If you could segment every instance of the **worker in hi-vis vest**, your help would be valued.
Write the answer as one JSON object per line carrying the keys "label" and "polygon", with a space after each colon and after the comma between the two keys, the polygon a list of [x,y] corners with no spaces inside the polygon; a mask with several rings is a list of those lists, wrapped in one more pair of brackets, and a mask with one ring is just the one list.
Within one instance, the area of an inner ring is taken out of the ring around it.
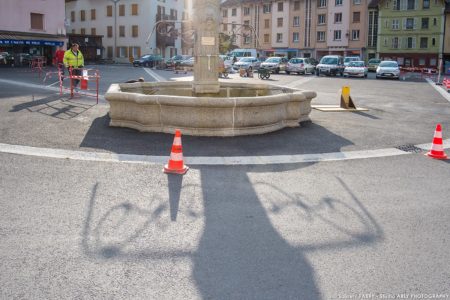
{"label": "worker in hi-vis vest", "polygon": [[[82,70],[80,69],[84,67],[84,59],[83,55],[79,49],[79,45],[75,43],[73,44],[72,44],[71,48],[65,52],[63,62],[65,67],[67,68],[71,68],[72,70],[72,75],[82,76]],[[76,87],[80,81],[79,79],[74,79],[73,82],[73,86]]]}

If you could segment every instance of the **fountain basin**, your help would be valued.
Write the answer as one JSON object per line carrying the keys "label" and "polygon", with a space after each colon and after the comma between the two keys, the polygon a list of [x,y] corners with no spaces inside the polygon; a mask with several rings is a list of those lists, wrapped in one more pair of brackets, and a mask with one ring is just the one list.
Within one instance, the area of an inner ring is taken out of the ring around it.
{"label": "fountain basin", "polygon": [[300,122],[309,121],[309,115],[311,111],[311,101],[317,94],[313,91],[308,91],[266,84],[232,83],[221,82],[219,93],[215,94],[207,94],[193,95],[192,82],[185,82],[147,82],[112,84],[105,95],[105,99],[110,103],[110,126],[131,128],[145,132],[156,132],[173,133],[175,129],[180,129],[183,134],[199,136],[231,136],[261,134],[277,130],[286,127],[300,127]]}

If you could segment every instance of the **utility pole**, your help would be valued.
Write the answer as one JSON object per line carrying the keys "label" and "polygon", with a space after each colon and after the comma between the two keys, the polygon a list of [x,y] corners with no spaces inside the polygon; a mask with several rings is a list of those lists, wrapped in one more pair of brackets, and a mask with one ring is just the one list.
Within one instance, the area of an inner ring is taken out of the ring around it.
{"label": "utility pole", "polygon": [[113,59],[117,58],[118,57],[117,50],[117,31],[116,33],[117,27],[117,3],[121,0],[109,0],[112,1],[114,4],[114,47],[113,51],[114,55]]}

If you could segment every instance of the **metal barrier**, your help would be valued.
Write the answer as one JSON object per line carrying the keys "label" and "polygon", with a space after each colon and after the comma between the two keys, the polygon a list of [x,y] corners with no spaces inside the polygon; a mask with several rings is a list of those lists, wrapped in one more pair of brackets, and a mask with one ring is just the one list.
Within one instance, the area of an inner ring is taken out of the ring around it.
{"label": "metal barrier", "polygon": [[[79,94],[96,98],[96,102],[98,105],[99,81],[100,76],[98,69],[77,69],[69,68],[69,74],[70,88],[65,88],[63,84],[64,76],[62,72],[61,68],[58,69],[58,74],[60,82],[60,93],[62,94],[63,89],[68,89],[70,92],[71,98],[73,98],[75,94]],[[85,91],[84,93],[80,93],[74,83],[75,80],[79,80],[80,90]],[[93,82],[95,84],[95,88],[89,90],[89,82]],[[75,69],[81,71],[81,75],[74,74]],[[89,91],[94,91],[95,94],[86,93]]]}

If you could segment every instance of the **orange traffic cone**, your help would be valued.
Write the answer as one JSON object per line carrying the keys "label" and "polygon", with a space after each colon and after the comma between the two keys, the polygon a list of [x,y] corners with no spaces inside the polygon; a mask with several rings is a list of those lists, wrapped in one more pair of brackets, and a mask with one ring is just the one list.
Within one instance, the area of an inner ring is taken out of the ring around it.
{"label": "orange traffic cone", "polygon": [[443,150],[443,146],[442,135],[441,126],[439,123],[436,128],[431,149],[427,154],[429,156],[436,159],[447,159],[447,156]]}
{"label": "orange traffic cone", "polygon": [[180,130],[177,129],[175,135],[173,143],[169,161],[164,167],[164,173],[185,174],[188,170],[189,168],[185,165],[184,164],[183,160],[182,147],[181,138],[181,134]]}

